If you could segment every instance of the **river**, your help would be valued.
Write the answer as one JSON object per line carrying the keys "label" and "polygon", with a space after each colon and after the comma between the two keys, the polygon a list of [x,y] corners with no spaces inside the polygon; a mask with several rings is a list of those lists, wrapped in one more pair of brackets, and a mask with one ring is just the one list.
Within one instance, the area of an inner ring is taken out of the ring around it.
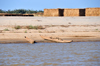
{"label": "river", "polygon": [[30,44],[26,43],[12,44],[0,44],[0,66],[100,66],[100,42],[73,42],[71,43],[42,43]]}

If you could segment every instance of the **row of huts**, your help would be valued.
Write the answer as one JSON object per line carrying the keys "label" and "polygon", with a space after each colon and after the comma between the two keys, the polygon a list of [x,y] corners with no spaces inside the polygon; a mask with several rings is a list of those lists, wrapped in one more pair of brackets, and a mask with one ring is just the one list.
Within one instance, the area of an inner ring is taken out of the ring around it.
{"label": "row of huts", "polygon": [[44,9],[44,16],[100,16],[100,8],[93,8],[79,9],[61,9],[57,8],[59,9]]}
{"label": "row of huts", "polygon": [[44,9],[44,13],[40,13],[28,14],[14,14],[4,13],[0,13],[0,16],[100,16],[100,8],[92,8],[78,9],[61,9],[57,8],[59,9]]}
{"label": "row of huts", "polygon": [[0,16],[35,16],[32,14],[17,14],[11,13],[13,14],[7,13],[0,13]]}

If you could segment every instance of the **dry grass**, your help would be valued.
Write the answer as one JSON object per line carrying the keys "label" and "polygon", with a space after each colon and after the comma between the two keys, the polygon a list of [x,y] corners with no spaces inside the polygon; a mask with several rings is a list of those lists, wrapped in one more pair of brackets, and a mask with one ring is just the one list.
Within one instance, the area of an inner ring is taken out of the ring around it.
{"label": "dry grass", "polygon": [[33,26],[33,29],[37,29],[35,30],[40,29],[46,29],[42,27],[44,26]]}
{"label": "dry grass", "polygon": [[62,27],[69,27],[69,25],[59,25]]}
{"label": "dry grass", "polygon": [[2,30],[0,30],[0,33],[2,33]]}

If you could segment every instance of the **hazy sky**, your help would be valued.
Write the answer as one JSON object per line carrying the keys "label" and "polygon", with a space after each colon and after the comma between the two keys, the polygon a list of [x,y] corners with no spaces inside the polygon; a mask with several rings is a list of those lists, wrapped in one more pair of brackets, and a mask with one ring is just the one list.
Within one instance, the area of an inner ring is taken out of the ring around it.
{"label": "hazy sky", "polygon": [[53,8],[81,8],[96,7],[100,7],[100,0],[0,0],[0,9],[5,10],[9,10],[20,9],[24,9],[39,10],[43,10],[45,8],[50,8],[48,9]]}

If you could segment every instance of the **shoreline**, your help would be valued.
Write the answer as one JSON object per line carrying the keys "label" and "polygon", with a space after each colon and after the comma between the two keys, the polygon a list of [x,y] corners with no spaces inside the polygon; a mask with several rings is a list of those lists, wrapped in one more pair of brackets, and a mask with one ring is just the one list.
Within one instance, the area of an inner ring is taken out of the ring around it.
{"label": "shoreline", "polygon": [[[23,41],[14,39],[13,40],[5,39],[2,40],[0,40],[0,44],[10,44],[8,43],[12,44],[23,43],[30,43],[28,41],[22,40]],[[79,40],[78,39],[71,41],[74,42],[100,42],[100,40],[96,39],[88,39],[90,40],[83,39]],[[37,42],[36,40],[34,44],[37,43],[58,43],[56,42],[46,40],[40,41],[42,40],[39,41],[38,39]]]}
{"label": "shoreline", "polygon": [[73,42],[92,42],[90,41],[95,42],[96,42],[100,41],[100,32],[66,32],[64,33],[0,33],[0,44],[4,43],[2,44],[15,43],[29,43],[29,42],[25,40],[24,36],[26,36],[31,39],[35,41],[37,43],[56,43],[51,41],[45,40],[39,36],[42,35],[52,37],[58,37],[64,40],[73,40]]}

